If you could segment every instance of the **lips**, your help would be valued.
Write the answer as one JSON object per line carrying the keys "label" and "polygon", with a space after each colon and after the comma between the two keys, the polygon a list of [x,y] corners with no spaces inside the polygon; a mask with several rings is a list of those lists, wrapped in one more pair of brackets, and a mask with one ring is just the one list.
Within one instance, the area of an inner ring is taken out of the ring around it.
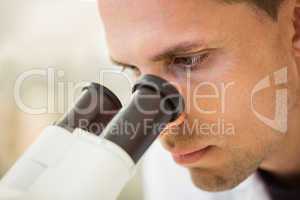
{"label": "lips", "polygon": [[213,146],[206,146],[204,147],[196,149],[198,150],[184,151],[180,151],[172,152],[173,159],[174,159],[176,163],[183,165],[190,164],[192,164],[200,161],[211,148]]}

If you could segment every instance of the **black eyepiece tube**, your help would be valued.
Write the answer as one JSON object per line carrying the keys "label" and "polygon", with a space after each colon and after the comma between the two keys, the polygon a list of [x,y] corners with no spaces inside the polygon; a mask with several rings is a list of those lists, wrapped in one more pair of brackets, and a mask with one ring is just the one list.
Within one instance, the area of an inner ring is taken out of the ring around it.
{"label": "black eyepiece tube", "polygon": [[107,88],[97,83],[91,83],[82,88],[82,93],[75,103],[73,107],[60,119],[54,124],[66,129],[72,133],[76,128],[80,128],[96,135],[100,135],[103,130],[113,117],[122,107],[121,103],[117,97]]}
{"label": "black eyepiece tube", "polygon": [[134,86],[131,101],[124,107],[121,110],[111,121],[104,130],[103,133],[104,138],[116,144],[126,151],[131,157],[136,164],[139,160],[165,127],[169,123],[177,119],[184,110],[184,100],[183,98],[175,87],[165,80],[157,76],[151,75],[144,75]]}

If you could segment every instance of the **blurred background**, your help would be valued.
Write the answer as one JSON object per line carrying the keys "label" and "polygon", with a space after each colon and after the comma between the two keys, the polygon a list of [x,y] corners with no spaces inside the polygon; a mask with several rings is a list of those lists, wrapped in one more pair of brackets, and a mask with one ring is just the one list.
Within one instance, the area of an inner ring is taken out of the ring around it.
{"label": "blurred background", "polygon": [[[131,86],[134,76],[128,72],[125,76],[120,73],[121,68],[110,64],[107,54],[102,26],[97,11],[96,1],[90,0],[28,0],[24,1],[16,0],[0,1],[0,132],[0,178],[40,133],[43,128],[57,119],[68,107],[78,92],[78,87],[85,81],[94,81],[99,82],[113,90],[124,104],[129,100]],[[141,179],[141,169],[120,195],[119,199],[143,199]],[[35,111],[42,108],[46,108],[46,112],[29,112],[23,109],[25,107]],[[17,82],[25,78],[19,88]],[[26,73],[33,74],[25,79]],[[37,71],[45,75],[36,75]],[[46,80],[50,77],[55,79]]]}

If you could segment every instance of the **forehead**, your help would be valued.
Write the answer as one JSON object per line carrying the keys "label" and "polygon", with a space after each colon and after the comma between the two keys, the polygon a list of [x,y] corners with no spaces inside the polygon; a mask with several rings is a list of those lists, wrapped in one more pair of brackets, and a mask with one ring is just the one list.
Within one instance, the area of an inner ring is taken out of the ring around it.
{"label": "forehead", "polygon": [[121,16],[126,18],[121,18],[118,20],[124,19],[129,20],[133,22],[137,20],[140,21],[141,19],[148,20],[161,20],[161,19],[177,17],[179,15],[183,16],[192,14],[197,8],[201,7],[206,8],[210,8],[210,6],[218,6],[217,2],[213,0],[171,0],[173,1],[167,0],[138,0],[140,1],[134,0],[98,0],[99,6],[101,13],[105,16]]}
{"label": "forehead", "polygon": [[[223,26],[224,29],[224,22],[225,18],[232,18],[238,15],[239,11],[213,0],[136,0],[99,0],[99,5],[100,13],[105,26],[108,43],[111,53],[120,56],[125,53],[124,57],[133,54],[139,54],[168,46],[176,41],[193,40],[193,39],[203,41],[208,40],[216,34],[220,34]],[[226,23],[230,25],[231,21],[227,19]],[[126,47],[126,53],[124,50]]]}

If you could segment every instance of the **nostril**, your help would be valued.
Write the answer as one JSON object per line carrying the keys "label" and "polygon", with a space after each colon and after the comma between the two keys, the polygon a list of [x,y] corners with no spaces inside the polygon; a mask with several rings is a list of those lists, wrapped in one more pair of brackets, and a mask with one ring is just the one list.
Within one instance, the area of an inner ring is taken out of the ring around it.
{"label": "nostril", "polygon": [[161,138],[161,142],[163,146],[166,150],[171,151],[175,148],[175,141],[169,136],[162,136]]}
{"label": "nostril", "polygon": [[165,128],[161,134],[161,138],[162,144],[167,150],[171,151],[175,148],[176,144],[175,140],[176,136],[177,135],[179,130],[178,129],[184,122],[186,120],[187,116],[185,112],[182,112],[180,116],[174,121],[172,122],[167,124]]}
{"label": "nostril", "polygon": [[170,150],[171,150],[175,148],[175,142],[170,140],[168,140],[166,141],[167,149]]}

